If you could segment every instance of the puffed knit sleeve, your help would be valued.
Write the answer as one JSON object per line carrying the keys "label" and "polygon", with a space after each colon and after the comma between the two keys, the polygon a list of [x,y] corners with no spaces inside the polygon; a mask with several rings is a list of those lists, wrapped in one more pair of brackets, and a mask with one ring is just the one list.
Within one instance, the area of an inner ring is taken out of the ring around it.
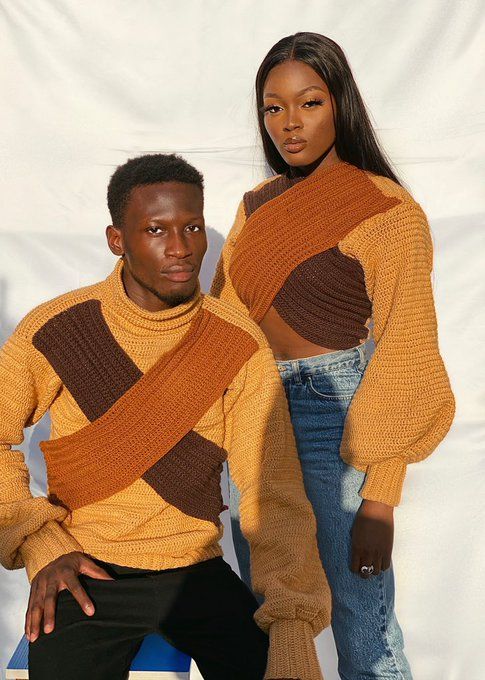
{"label": "puffed knit sleeve", "polygon": [[249,313],[246,307],[239,297],[232,283],[229,273],[229,266],[237,237],[244,225],[246,218],[243,200],[239,205],[234,223],[225,241],[216,269],[211,288],[211,295],[220,299],[228,302],[248,316]]}
{"label": "puffed knit sleeve", "polygon": [[82,548],[60,525],[67,515],[67,509],[51,504],[46,497],[32,497],[29,486],[29,472],[22,453],[13,447],[23,442],[23,428],[36,423],[49,408],[60,386],[60,381],[44,359],[18,330],[5,344],[0,351],[0,558],[2,565],[9,569],[19,568],[25,565],[30,581],[43,566],[61,555]]}
{"label": "puffed knit sleeve", "polygon": [[375,350],[348,411],[341,447],[341,455],[346,462],[366,471],[366,479],[361,494],[363,498],[382,502],[394,506],[399,504],[407,464],[420,461],[429,456],[449,430],[454,416],[455,403],[448,376],[439,351],[436,320],[431,281],[432,259],[432,243],[428,224],[422,209],[410,197],[380,217],[357,229],[341,245],[341,250],[357,258],[363,266],[368,294],[372,303],[373,335]]}
{"label": "puffed knit sleeve", "polygon": [[255,614],[256,623],[270,635],[270,650],[266,678],[298,678],[302,680],[318,680],[321,676],[313,638],[330,623],[330,592],[317,550],[315,517],[304,490],[302,475],[283,387],[270,349],[266,346],[258,350],[245,367],[239,377],[241,383],[238,396],[228,418],[228,439],[226,447],[231,475],[241,494],[240,510],[242,531],[250,546],[252,583],[254,590],[264,596],[264,603]]}

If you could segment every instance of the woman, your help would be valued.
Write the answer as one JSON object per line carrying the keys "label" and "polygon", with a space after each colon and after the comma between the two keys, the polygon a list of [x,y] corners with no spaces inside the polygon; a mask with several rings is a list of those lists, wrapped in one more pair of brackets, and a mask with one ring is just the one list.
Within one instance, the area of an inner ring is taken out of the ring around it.
{"label": "woman", "polygon": [[[399,502],[407,464],[425,459],[448,432],[454,413],[454,400],[439,351],[431,284],[432,244],[426,219],[420,207],[400,184],[378,144],[342,48],[328,38],[314,33],[300,33],[280,40],[264,58],[255,79],[259,124],[267,164],[278,174],[245,195],[225,245],[213,285],[213,293],[242,308],[262,327],[274,352],[287,395],[307,492],[317,517],[319,549],[333,595],[332,623],[342,680],[412,678],[403,650],[403,639],[394,611],[394,587],[391,560],[393,537],[393,509]],[[249,580],[248,551],[238,525],[237,490],[231,485],[231,502],[235,542],[243,578]],[[376,350],[370,358],[369,345],[372,340]]]}

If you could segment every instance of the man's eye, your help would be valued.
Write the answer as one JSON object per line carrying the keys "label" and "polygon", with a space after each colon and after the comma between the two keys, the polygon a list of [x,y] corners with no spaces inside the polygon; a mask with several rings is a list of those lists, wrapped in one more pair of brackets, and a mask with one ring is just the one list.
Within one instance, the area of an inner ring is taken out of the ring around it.
{"label": "man's eye", "polygon": [[201,230],[201,226],[197,225],[187,225],[186,229],[187,229],[192,232],[199,231]]}
{"label": "man's eye", "polygon": [[152,226],[147,229],[148,232],[153,234],[157,234],[162,232],[162,231],[161,227],[156,226]]}

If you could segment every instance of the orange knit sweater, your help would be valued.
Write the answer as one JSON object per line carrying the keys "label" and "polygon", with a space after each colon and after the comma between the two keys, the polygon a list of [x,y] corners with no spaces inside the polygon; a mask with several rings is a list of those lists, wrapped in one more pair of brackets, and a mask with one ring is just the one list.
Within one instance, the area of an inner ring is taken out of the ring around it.
{"label": "orange knit sweater", "polygon": [[[315,519],[305,494],[284,394],[270,349],[256,324],[228,304],[199,294],[186,304],[158,313],[146,312],[128,299],[123,288],[120,263],[106,281],[73,292],[41,305],[24,319],[0,352],[0,558],[7,568],[26,566],[30,579],[51,560],[76,549],[109,563],[148,569],[183,567],[220,555],[221,513],[220,473],[225,459],[241,492],[242,529],[250,544],[254,587],[266,599],[255,615],[259,625],[271,635],[267,678],[292,677],[311,680],[321,677],[312,637],[329,624],[330,594],[317,552]],[[42,444],[46,456],[49,485],[49,497],[32,497],[24,456],[13,447],[22,441],[24,427],[34,424],[49,410],[51,418],[51,440]]]}
{"label": "orange knit sweater", "polygon": [[[241,202],[234,225],[226,241],[212,287],[213,294],[231,303],[260,322],[281,291],[292,287],[292,273],[315,256],[333,251],[336,257],[358,265],[342,270],[342,277],[361,270],[366,293],[371,303],[371,315],[363,329],[367,333],[373,320],[372,335],[376,348],[348,411],[341,446],[341,455],[347,463],[368,473],[361,493],[364,498],[395,505],[399,504],[407,464],[419,461],[428,456],[447,433],[453,419],[455,404],[448,377],[439,352],[436,321],[430,277],[432,266],[432,244],[428,224],[421,208],[403,188],[388,179],[366,173],[344,162],[318,171],[288,188],[280,176],[263,182]],[[341,321],[354,311],[345,292],[353,287],[347,281],[338,295],[323,300],[320,311],[326,330],[336,319]],[[312,295],[311,279],[306,281],[308,298]],[[341,328],[328,336],[342,338]],[[352,284],[355,291],[361,284],[360,279]],[[296,319],[298,310],[293,309],[290,317]],[[335,291],[339,281],[332,281]],[[297,300],[293,290],[290,298]]]}

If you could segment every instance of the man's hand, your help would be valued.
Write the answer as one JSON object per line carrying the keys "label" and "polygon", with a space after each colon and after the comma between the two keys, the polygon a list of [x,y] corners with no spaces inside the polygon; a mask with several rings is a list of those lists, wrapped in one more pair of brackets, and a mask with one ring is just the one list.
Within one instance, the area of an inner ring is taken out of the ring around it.
{"label": "man's hand", "polygon": [[[351,571],[358,574],[363,578],[368,578],[372,575],[377,575],[382,571],[388,569],[391,563],[394,530],[393,507],[377,501],[363,500],[355,519],[352,531],[352,548]],[[373,567],[372,573],[361,573],[362,566]]]}
{"label": "man's hand", "polygon": [[55,626],[55,612],[58,593],[67,588],[77,601],[84,612],[89,616],[94,615],[94,606],[78,579],[78,574],[84,574],[91,577],[104,580],[113,580],[109,574],[81,552],[72,552],[55,559],[38,572],[31,584],[31,589],[25,623],[25,633],[30,643],[34,642],[39,636],[41,621],[43,617],[43,629],[45,633],[51,633]]}

